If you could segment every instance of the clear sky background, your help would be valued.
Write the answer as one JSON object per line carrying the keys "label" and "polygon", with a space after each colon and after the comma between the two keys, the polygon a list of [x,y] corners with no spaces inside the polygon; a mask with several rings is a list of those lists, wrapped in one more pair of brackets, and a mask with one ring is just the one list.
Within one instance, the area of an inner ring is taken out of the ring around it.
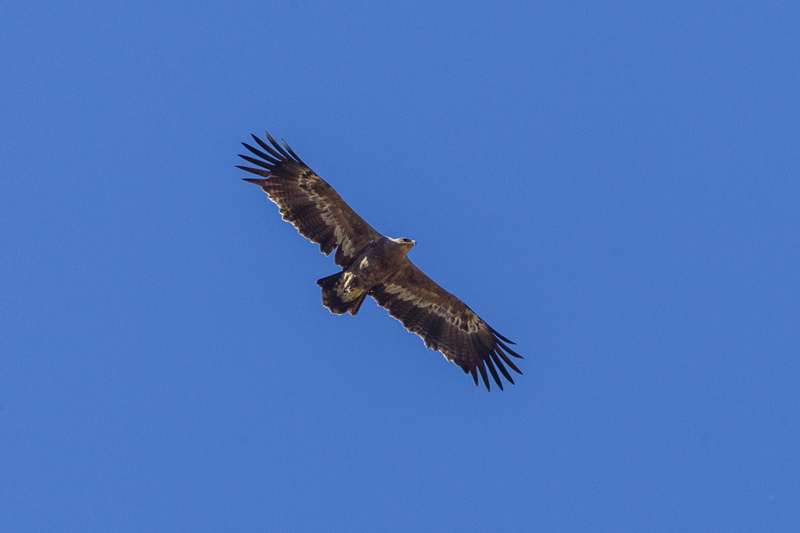
{"label": "clear sky background", "polygon": [[[27,2],[5,3],[0,29],[0,531],[416,531],[799,531],[800,516],[800,5],[796,2],[313,2]],[[322,307],[316,280],[337,271],[334,264],[279,217],[276,206],[237,169],[240,142],[265,129],[286,142],[378,231],[417,240],[411,260],[518,345],[524,374],[503,392],[483,389],[369,300],[357,317],[335,316]]]}

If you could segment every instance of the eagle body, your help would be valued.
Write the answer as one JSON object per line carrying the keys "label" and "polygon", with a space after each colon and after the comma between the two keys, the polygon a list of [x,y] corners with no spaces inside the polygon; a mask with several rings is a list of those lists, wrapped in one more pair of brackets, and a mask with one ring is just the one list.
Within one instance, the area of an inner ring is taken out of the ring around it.
{"label": "eagle body", "polygon": [[395,239],[382,236],[366,246],[350,265],[341,272],[316,281],[323,291],[323,305],[335,314],[342,314],[348,312],[355,316],[360,308],[361,304],[372,289],[377,287],[393,275],[402,265],[401,260],[416,243],[407,238]]}
{"label": "eagle body", "polygon": [[486,389],[490,390],[489,374],[502,391],[503,385],[500,374],[513,384],[513,379],[505,366],[518,373],[523,374],[509,357],[522,358],[507,345],[515,344],[492,328],[459,299],[442,288],[422,272],[408,259],[407,254],[417,242],[406,238],[389,238],[376,231],[348,206],[335,190],[310,169],[285,143],[279,144],[267,133],[268,143],[256,136],[251,136],[259,148],[242,143],[255,157],[239,154],[242,158],[256,167],[241,166],[237,167],[259,177],[244,180],[258,185],[279,208],[283,219],[293,224],[303,236],[320,245],[320,251],[329,256],[335,249],[334,262],[343,270],[316,281],[322,290],[323,305],[333,313],[356,315],[367,296],[371,296],[407,329],[421,337],[427,347],[440,352],[471,376],[477,386],[479,372]]}

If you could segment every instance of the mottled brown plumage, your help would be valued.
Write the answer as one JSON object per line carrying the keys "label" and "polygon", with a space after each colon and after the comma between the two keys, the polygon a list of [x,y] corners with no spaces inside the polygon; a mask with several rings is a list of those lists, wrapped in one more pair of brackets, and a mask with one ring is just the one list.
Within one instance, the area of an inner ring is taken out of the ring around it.
{"label": "mottled brown plumage", "polygon": [[366,296],[371,296],[410,331],[422,337],[426,346],[440,352],[472,376],[477,386],[479,372],[486,387],[491,388],[486,368],[502,391],[503,386],[498,371],[510,382],[514,382],[505,365],[518,373],[522,373],[507,355],[522,358],[507,346],[512,342],[495,331],[460,300],[442,288],[411,263],[406,254],[416,243],[408,239],[391,239],[377,232],[350,208],[333,188],[312,171],[284,142],[281,146],[267,133],[269,144],[254,135],[253,139],[261,149],[242,143],[255,157],[239,154],[242,158],[259,168],[241,166],[237,167],[263,178],[245,180],[260,186],[279,207],[283,219],[292,223],[304,237],[320,245],[320,250],[327,255],[336,250],[335,262],[343,271],[316,281],[322,289],[323,303],[332,313],[356,315]]}

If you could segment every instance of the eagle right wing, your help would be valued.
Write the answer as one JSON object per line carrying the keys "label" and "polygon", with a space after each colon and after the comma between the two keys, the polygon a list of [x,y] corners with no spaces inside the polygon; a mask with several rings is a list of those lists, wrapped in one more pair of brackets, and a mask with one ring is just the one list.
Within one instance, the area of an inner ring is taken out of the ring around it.
{"label": "eagle right wing", "polygon": [[253,139],[264,152],[246,143],[242,143],[255,157],[239,154],[241,158],[260,168],[241,166],[236,167],[264,178],[244,180],[260,186],[273,202],[278,205],[283,219],[293,224],[303,236],[320,245],[321,252],[328,255],[338,247],[334,260],[337,265],[346,268],[354,261],[364,247],[382,235],[368,224],[348,206],[336,191],[306,165],[284,141],[282,146],[265,132],[271,146],[253,134]]}
{"label": "eagle right wing", "polygon": [[506,345],[514,343],[494,330],[462,301],[437,284],[414,265],[405,255],[399,269],[385,281],[370,290],[369,294],[408,330],[420,336],[427,347],[442,352],[446,358],[462,368],[465,373],[470,373],[477,385],[479,372],[485,386],[490,389],[487,367],[496,384],[503,390],[503,384],[497,371],[513,384],[513,380],[505,365],[517,373],[523,374],[507,355],[523,358]]}

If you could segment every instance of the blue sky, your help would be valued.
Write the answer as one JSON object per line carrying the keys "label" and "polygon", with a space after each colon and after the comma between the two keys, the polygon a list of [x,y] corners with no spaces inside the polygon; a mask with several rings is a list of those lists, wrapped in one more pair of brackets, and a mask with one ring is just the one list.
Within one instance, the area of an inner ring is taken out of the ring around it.
{"label": "blue sky", "polygon": [[[0,222],[0,528],[4,531],[413,531],[796,531],[800,526],[800,98],[800,6],[791,2],[320,2],[292,0],[283,2],[196,3],[150,2],[7,2],[0,25]],[[337,271],[334,264],[279,217],[275,206],[235,168],[242,142],[266,129],[286,142],[377,230],[419,242],[409,256],[424,271],[516,343],[524,357],[516,386],[488,393],[369,300],[356,317],[332,315],[322,307],[316,280]]]}

